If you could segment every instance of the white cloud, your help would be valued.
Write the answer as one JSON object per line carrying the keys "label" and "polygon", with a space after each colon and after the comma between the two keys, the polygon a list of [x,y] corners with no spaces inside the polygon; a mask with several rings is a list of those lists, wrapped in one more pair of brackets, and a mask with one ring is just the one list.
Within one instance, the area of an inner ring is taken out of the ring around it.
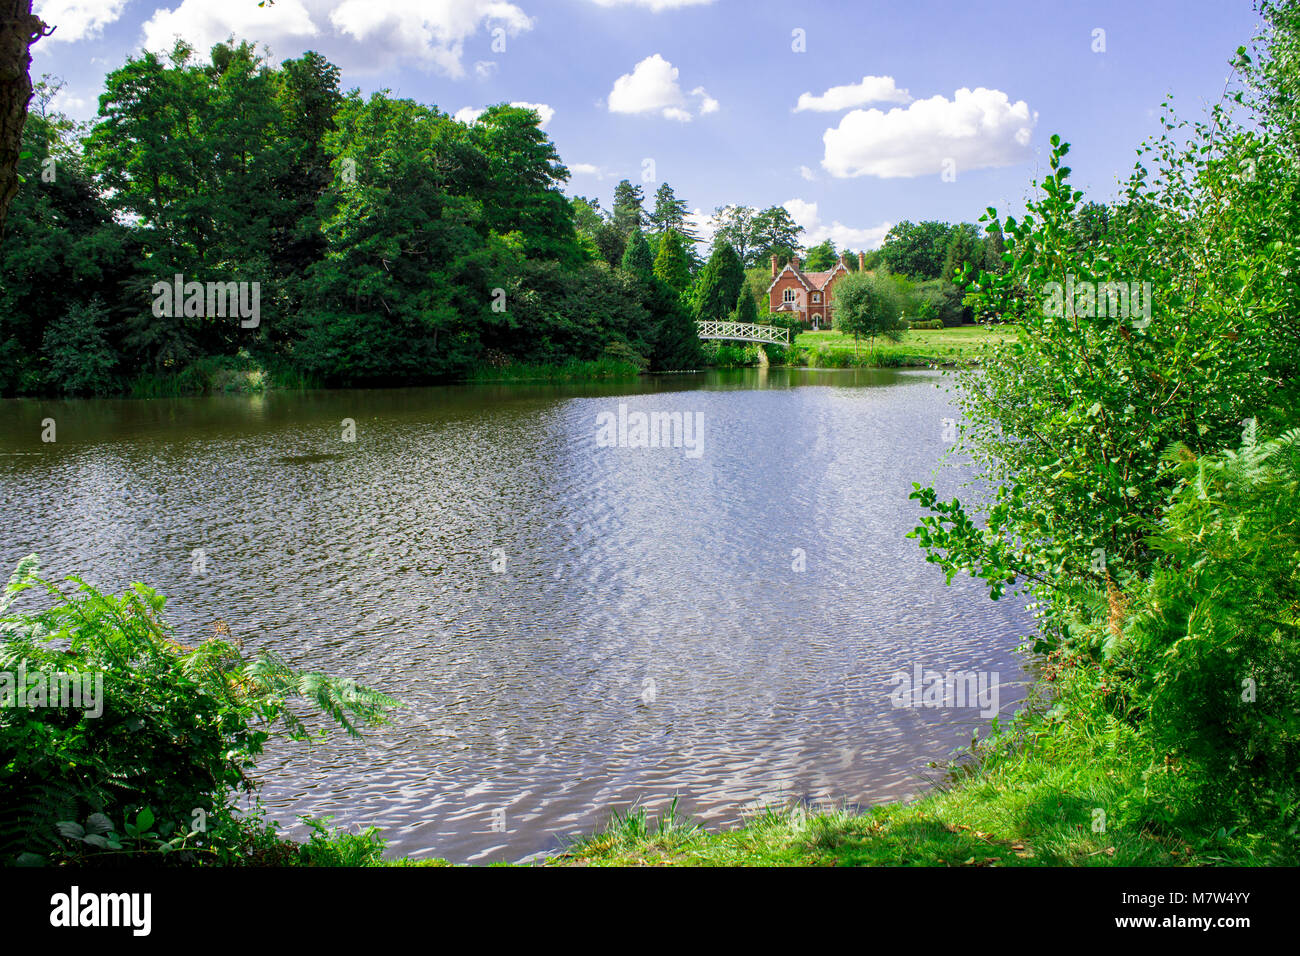
{"label": "white cloud", "polygon": [[715,0],[592,0],[597,4],[603,7],[640,7],[648,9],[655,13],[687,7],[711,4]]}
{"label": "white cloud", "polygon": [[75,119],[85,119],[95,115],[97,103],[72,93],[64,88],[52,98],[49,105],[52,110],[63,113]]}
{"label": "white cloud", "polygon": [[802,178],[808,181],[815,181],[816,177],[814,171],[805,165],[801,165],[800,170],[800,174]]}
{"label": "white cloud", "polygon": [[838,127],[828,128],[823,136],[825,151],[822,166],[835,177],[846,178],[867,175],[890,178],[940,174],[950,159],[958,171],[1013,165],[1031,156],[1030,141],[1038,116],[1023,100],[1012,104],[1006,93],[981,87],[974,90],[963,88],[956,91],[953,100],[937,95],[885,113],[877,109],[853,111],[844,116]]}
{"label": "white cloud", "polygon": [[795,198],[782,203],[796,223],[804,228],[803,240],[806,246],[817,245],[830,238],[839,250],[849,248],[859,252],[879,247],[894,224],[889,222],[870,228],[855,228],[844,225],[837,220],[828,225],[822,222],[817,203]]}
{"label": "white cloud", "polygon": [[517,5],[501,0],[387,0],[381,4],[368,0],[343,0],[329,15],[330,22],[340,31],[361,41],[414,60],[455,79],[464,75],[463,55],[464,41],[485,27],[490,31],[502,30],[502,36],[515,36],[532,28],[533,22]]}
{"label": "white cloud", "polygon": [[[541,119],[540,127],[545,129],[555,114],[555,110],[547,104],[518,101],[508,104],[515,107],[535,110]],[[475,122],[487,109],[467,106],[457,111],[452,118],[457,121],[468,124]]]}
{"label": "white cloud", "polygon": [[815,111],[826,112],[843,110],[878,102],[907,104],[912,101],[909,90],[898,88],[892,76],[864,76],[860,83],[832,87],[818,97],[808,91],[800,95],[794,111]]}
{"label": "white cloud", "polygon": [[714,98],[708,95],[704,88],[700,86],[691,91],[691,95],[702,97],[702,101],[700,107],[700,115],[704,115],[718,111],[720,107],[719,102]]}
{"label": "white cloud", "polygon": [[712,214],[706,213],[701,208],[696,208],[693,212],[686,214],[685,219],[688,226],[694,230],[699,239],[699,242],[707,246],[712,244],[716,229]]}
{"label": "white cloud", "polygon": [[209,0],[183,0],[175,9],[156,9],[152,17],[143,24],[143,45],[146,50],[164,52],[171,49],[177,37],[181,37],[203,53],[232,34],[273,45],[278,41],[319,35],[318,28],[301,0],[279,0],[272,6],[259,8],[256,0],[224,0],[220,3],[213,3]]}
{"label": "white cloud", "polygon": [[[678,83],[679,70],[658,54],[653,54],[636,64],[632,72],[621,76],[616,80],[608,99],[608,107],[611,112],[634,114],[658,112],[666,118],[682,122],[691,121],[690,102]],[[700,115],[715,112],[720,108],[718,102],[707,94],[703,87],[696,87],[690,95],[701,98]]]}
{"label": "white cloud", "polygon": [[[305,46],[299,41],[312,36],[338,41],[342,50],[327,42],[324,52],[334,60],[352,60],[358,52],[364,55],[363,64],[374,69],[406,60],[457,79],[465,76],[464,49],[466,41],[486,30],[496,53],[496,39],[514,36],[532,28],[533,22],[516,4],[502,0],[368,0],[279,0],[273,5],[259,7],[256,0],[181,0],[174,8],[158,9],[144,25],[144,47],[153,50],[168,50],[178,35],[204,51],[232,34],[264,43],[274,51],[297,55]],[[474,66],[480,78],[493,68],[490,61],[479,60]],[[47,0],[65,3],[89,3],[93,0]],[[355,42],[355,48],[348,51],[344,38]]]}
{"label": "white cloud", "polygon": [[[34,11],[46,24],[57,28],[44,42],[73,42],[100,37],[105,26],[118,21],[127,0],[36,0]],[[35,49],[40,50],[45,43],[36,45]]]}
{"label": "white cloud", "polygon": [[488,79],[498,71],[498,64],[494,61],[476,61],[474,64],[474,69],[476,76],[480,79]]}
{"label": "white cloud", "polygon": [[571,173],[575,175],[590,175],[598,178],[602,178],[602,172],[600,167],[596,165],[587,163],[575,163],[568,166]]}

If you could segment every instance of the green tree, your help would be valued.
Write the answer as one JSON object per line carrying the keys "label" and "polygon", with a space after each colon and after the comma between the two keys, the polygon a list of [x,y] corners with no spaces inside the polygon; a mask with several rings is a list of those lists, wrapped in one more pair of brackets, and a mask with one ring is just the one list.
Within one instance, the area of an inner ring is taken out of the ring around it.
{"label": "green tree", "polygon": [[806,271],[827,271],[834,268],[839,257],[834,244],[829,238],[809,249],[804,267]]}
{"label": "green tree", "polygon": [[878,335],[896,341],[901,337],[904,327],[901,316],[902,308],[898,292],[882,277],[857,272],[840,278],[835,284],[835,324],[843,332],[854,335],[856,353],[859,337],[869,337],[871,349]]}
{"label": "green tree", "polygon": [[[0,240],[0,394],[33,394],[46,387],[43,346],[48,328],[87,298],[99,297],[108,303],[119,301],[123,290],[136,286],[137,254],[128,226],[116,221],[81,158],[75,124],[48,107],[59,86],[44,79],[36,84],[36,100],[24,126],[24,157],[19,168],[25,179],[12,205],[8,227]],[[121,346],[121,306],[103,330],[115,352]]]}
{"label": "green tree", "polygon": [[717,206],[714,213],[713,220],[715,242],[721,240],[729,243],[736,252],[741,261],[747,267],[763,264],[757,260],[755,247],[758,241],[755,222],[758,213],[753,207],[740,205]]}
{"label": "green tree", "polygon": [[940,278],[953,283],[964,271],[972,278],[977,277],[984,258],[984,250],[978,226],[970,223],[963,223],[954,227],[950,233]]}
{"label": "green tree", "polygon": [[941,277],[949,240],[953,227],[947,223],[932,221],[917,223],[903,221],[892,227],[886,237],[881,250],[881,261],[892,272],[922,279],[932,279]]}
{"label": "green tree", "polygon": [[688,260],[682,240],[675,230],[669,229],[662,236],[654,263],[654,275],[680,295],[684,295],[691,286],[691,277]]}
{"label": "green tree", "polygon": [[[573,268],[585,261],[573,222],[571,206],[559,189],[569,175],[553,144],[540,127],[540,118],[534,110],[499,104],[486,110],[468,130],[470,139],[487,159],[487,177],[469,188],[481,208],[487,229],[500,235],[518,233],[522,239],[522,251],[530,259],[551,259]],[[442,158],[449,176],[463,160],[451,150]]]}
{"label": "green tree", "polygon": [[747,285],[742,285],[738,293],[734,311],[734,321],[742,323],[755,323],[758,319],[757,305],[751,292]]}
{"label": "green tree", "polygon": [[654,210],[648,214],[649,223],[656,232],[663,232],[669,229],[676,231],[687,243],[692,244],[698,240],[698,236],[687,220],[689,209],[686,202],[678,198],[670,185],[665,182],[656,190]]}
{"label": "green tree", "polygon": [[654,274],[655,262],[645,235],[638,229],[631,234],[621,261],[621,269],[643,277]]}
{"label": "green tree", "polygon": [[753,219],[755,261],[761,264],[773,255],[777,256],[778,265],[783,265],[791,259],[799,247],[799,237],[804,231],[803,227],[797,225],[787,209],[782,206],[772,206],[757,214]]}
{"label": "green tree", "polygon": [[570,200],[576,230],[581,241],[593,257],[604,261],[611,267],[618,266],[623,256],[627,242],[624,236],[620,234],[611,217],[602,210],[597,199],[578,196]]}
{"label": "green tree", "polygon": [[622,235],[629,238],[634,230],[638,230],[649,222],[643,207],[644,193],[641,187],[634,185],[625,178],[615,186],[613,202],[613,220]]}
{"label": "green tree", "polygon": [[738,255],[728,242],[715,240],[713,250],[708,261],[698,276],[694,290],[694,315],[697,320],[724,320],[734,307],[745,280],[744,270]]}
{"label": "green tree", "polygon": [[49,326],[44,336],[43,350],[49,364],[50,381],[62,392],[77,395],[107,395],[115,390],[114,372],[117,364],[117,355],[110,345],[105,331],[108,315],[103,303],[97,299],[88,304],[74,305],[64,317]]}

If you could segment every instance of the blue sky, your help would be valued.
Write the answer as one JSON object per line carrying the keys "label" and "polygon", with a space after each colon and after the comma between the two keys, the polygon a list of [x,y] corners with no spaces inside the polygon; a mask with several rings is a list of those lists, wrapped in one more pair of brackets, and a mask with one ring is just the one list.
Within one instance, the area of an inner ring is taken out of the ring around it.
{"label": "blue sky", "polygon": [[1097,199],[1108,199],[1132,166],[1138,142],[1158,131],[1159,106],[1169,92],[1183,115],[1198,116],[1222,94],[1232,51],[1249,40],[1258,23],[1248,0],[1017,0],[996,3],[721,0],[279,0],[268,10],[253,0],[37,0],[37,8],[58,31],[37,45],[33,73],[53,73],[68,82],[59,105],[76,118],[92,117],[104,74],[144,47],[163,48],[179,33],[202,49],[230,34],[265,43],[275,59],[317,49],[342,67],[344,88],[388,89],[472,120],[473,110],[497,102],[535,103],[573,176],[567,190],[609,203],[614,186],[623,176],[646,185],[647,195],[666,180],[704,221],[718,204],[787,205],[814,243],[830,236],[840,247],[875,248],[890,225],[904,219],[976,220],[987,204],[1013,213],[1044,164],[1048,138],[1055,132],[1070,142],[1075,184]]}

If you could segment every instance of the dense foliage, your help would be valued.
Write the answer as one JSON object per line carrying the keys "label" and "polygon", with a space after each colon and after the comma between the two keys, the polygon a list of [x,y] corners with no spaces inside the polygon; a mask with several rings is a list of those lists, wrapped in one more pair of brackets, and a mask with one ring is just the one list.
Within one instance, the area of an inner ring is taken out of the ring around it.
{"label": "dense foliage", "polygon": [[[228,853],[244,854],[257,835],[255,820],[237,817],[237,795],[253,788],[253,763],[274,731],[302,740],[310,734],[305,720],[290,707],[295,700],[308,701],[349,733],[379,720],[394,701],[351,680],[295,671],[271,651],[247,656],[224,625],[192,647],[182,644],[163,617],[164,598],[139,583],[120,597],[103,593],[76,577],[61,584],[40,579],[34,556],[22,561],[0,597],[0,776],[0,859],[6,863],[85,858],[89,855],[179,851],[187,862],[226,861]],[[57,687],[80,687],[76,707],[54,696]],[[35,595],[38,607],[21,606]]]}
{"label": "dense foliage", "polygon": [[[464,376],[485,365],[596,359],[608,353],[648,366],[677,361],[698,365],[698,350],[663,346],[692,330],[689,309],[666,308],[656,289],[617,268],[644,222],[659,221],[617,204],[613,222],[592,201],[571,201],[560,191],[569,174],[532,110],[497,105],[467,125],[415,101],[340,91],[338,69],[314,52],[272,67],[250,44],[218,44],[206,63],[180,42],[169,56],[143,53],[107,76],[97,119],[84,130],[48,109],[55,89],[43,87],[24,131],[23,182],[0,250],[0,394],[153,392],[186,387],[204,378],[198,368],[258,365],[277,381],[345,385],[412,383]],[[672,244],[670,284],[680,293],[693,281],[693,241]],[[207,296],[160,308],[158,285],[170,286],[176,277],[203,284]],[[212,286],[229,284],[259,303],[257,316],[214,304]],[[659,191],[655,215],[685,233],[684,205],[667,186]]]}
{"label": "dense foliage", "polygon": [[974,503],[940,501],[932,488],[917,488],[915,496],[928,511],[914,534],[949,577],[962,571],[984,579],[995,599],[1009,587],[1025,587],[1037,597],[1041,623],[1038,646],[1084,667],[1119,719],[1132,722],[1225,826],[1262,824],[1281,807],[1295,814],[1300,748],[1295,725],[1297,656],[1295,432],[1300,338],[1296,321],[1300,171],[1293,114],[1279,103],[1296,85],[1300,33],[1296,2],[1262,5],[1270,26],[1255,57],[1241,48],[1235,65],[1248,79],[1201,123],[1164,120],[1164,133],[1147,145],[1120,201],[1107,206],[1088,202],[1069,184],[1068,145],[1052,137],[1051,174],[1021,220],[1001,223],[1003,273],[981,269],[968,295],[978,314],[1016,320],[1017,341],[989,356],[981,373],[962,376],[959,393],[964,415],[959,451],[979,463],[991,492]]}

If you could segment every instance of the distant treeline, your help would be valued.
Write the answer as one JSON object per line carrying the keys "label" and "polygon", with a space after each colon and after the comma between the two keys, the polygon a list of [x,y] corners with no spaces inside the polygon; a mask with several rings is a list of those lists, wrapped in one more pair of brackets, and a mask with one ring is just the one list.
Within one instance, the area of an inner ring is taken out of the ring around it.
{"label": "distant treeline", "polygon": [[[418,383],[456,377],[486,366],[616,360],[655,370],[698,366],[701,358],[688,304],[648,269],[612,269],[575,229],[574,204],[559,190],[569,175],[533,111],[498,105],[469,125],[413,101],[340,90],[338,69],[314,52],[272,67],[248,44],[218,44],[206,64],[182,43],[167,58],[144,53],[108,75],[95,122],[78,126],[49,108],[57,87],[43,82],[24,131],[23,181],[0,246],[0,394],[156,392],[201,388],[220,374],[255,368],[276,381],[346,386]],[[258,302],[257,317],[188,294],[171,305],[159,291],[182,283],[217,283]]]}

